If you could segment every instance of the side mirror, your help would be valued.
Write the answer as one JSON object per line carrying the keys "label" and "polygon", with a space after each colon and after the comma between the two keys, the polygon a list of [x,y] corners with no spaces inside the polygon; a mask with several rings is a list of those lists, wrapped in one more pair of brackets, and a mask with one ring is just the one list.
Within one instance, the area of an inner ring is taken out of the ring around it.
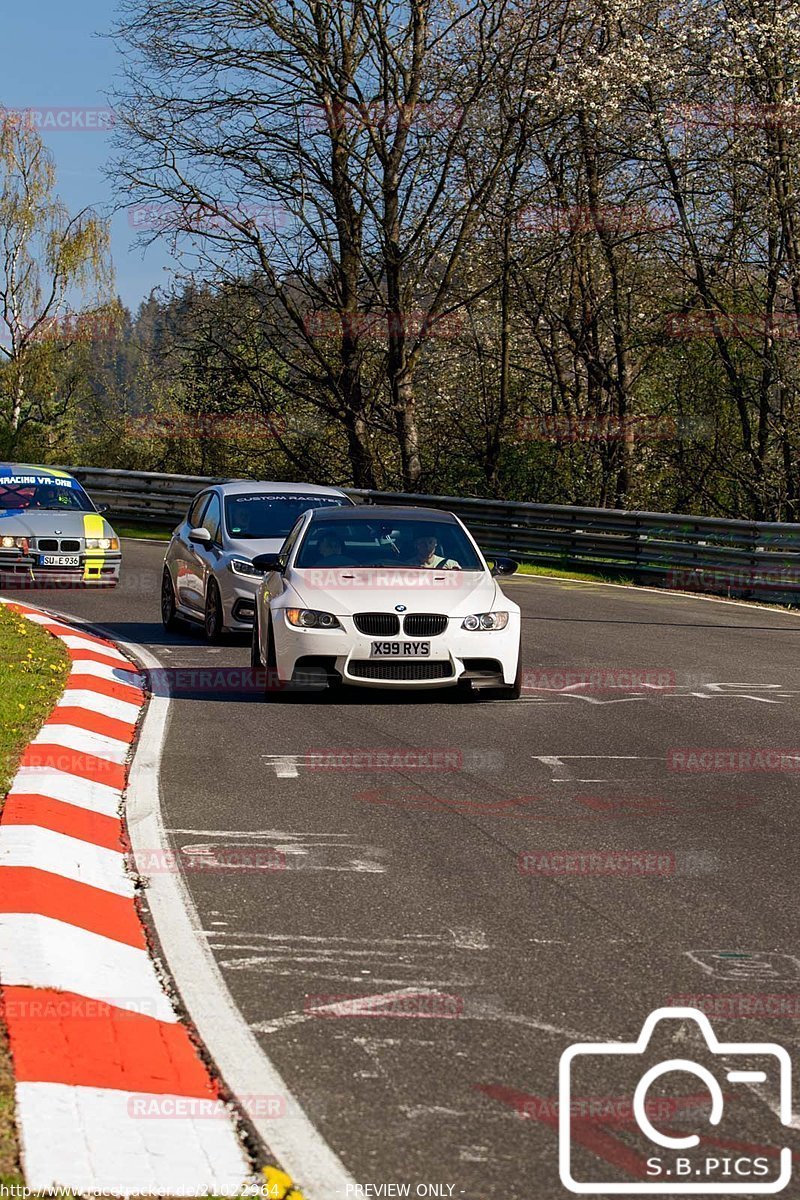
{"label": "side mirror", "polygon": [[284,570],[284,563],[278,555],[272,554],[261,554],[252,559],[252,566],[257,570],[266,573]]}
{"label": "side mirror", "polygon": [[100,504],[95,506],[98,514],[104,514],[110,511],[110,505],[106,504]]}
{"label": "side mirror", "polygon": [[501,557],[495,559],[493,565],[491,573],[494,576],[512,576],[518,569],[519,563],[513,559]]}
{"label": "side mirror", "polygon": [[188,535],[188,539],[191,543],[202,546],[210,546],[212,542],[212,537],[210,531],[204,528],[200,527],[191,530]]}

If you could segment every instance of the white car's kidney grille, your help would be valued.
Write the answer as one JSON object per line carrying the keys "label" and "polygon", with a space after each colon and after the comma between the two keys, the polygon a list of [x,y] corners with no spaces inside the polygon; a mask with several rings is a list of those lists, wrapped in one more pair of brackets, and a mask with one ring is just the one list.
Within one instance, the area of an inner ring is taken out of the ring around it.
{"label": "white car's kidney grille", "polygon": [[449,678],[453,676],[454,672],[452,663],[448,661],[418,662],[393,661],[389,662],[376,662],[355,660],[350,662],[348,670],[351,674],[363,679],[388,680],[410,682]]}
{"label": "white car's kidney grille", "polygon": [[400,629],[400,620],[397,615],[389,613],[359,613],[354,615],[354,622],[359,632],[376,637],[385,637],[397,635]]}
{"label": "white car's kidney grille", "polygon": [[440,635],[448,628],[448,619],[446,615],[440,614],[409,614],[404,619],[404,631],[407,635],[417,637],[428,637]]}

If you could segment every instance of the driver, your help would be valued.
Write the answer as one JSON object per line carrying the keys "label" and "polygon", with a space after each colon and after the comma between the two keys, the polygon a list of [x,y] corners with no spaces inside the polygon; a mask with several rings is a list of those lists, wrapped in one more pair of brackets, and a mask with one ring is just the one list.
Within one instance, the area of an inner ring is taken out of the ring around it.
{"label": "driver", "polygon": [[414,551],[410,565],[422,568],[443,569],[460,569],[460,564],[455,560],[447,558],[437,554],[437,539],[435,535],[421,534],[414,539]]}
{"label": "driver", "polygon": [[318,549],[320,566],[329,567],[341,567],[351,565],[343,552],[343,544],[338,535],[332,532],[326,532],[320,539]]}

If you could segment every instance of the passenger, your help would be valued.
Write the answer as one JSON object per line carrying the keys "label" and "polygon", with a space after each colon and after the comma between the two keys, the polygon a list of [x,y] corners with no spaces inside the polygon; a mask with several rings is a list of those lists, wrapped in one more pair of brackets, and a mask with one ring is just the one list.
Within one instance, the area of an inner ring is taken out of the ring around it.
{"label": "passenger", "polygon": [[460,570],[460,564],[455,560],[443,557],[437,554],[437,538],[432,535],[423,535],[416,537],[414,544],[415,550],[409,565],[431,569],[453,569]]}

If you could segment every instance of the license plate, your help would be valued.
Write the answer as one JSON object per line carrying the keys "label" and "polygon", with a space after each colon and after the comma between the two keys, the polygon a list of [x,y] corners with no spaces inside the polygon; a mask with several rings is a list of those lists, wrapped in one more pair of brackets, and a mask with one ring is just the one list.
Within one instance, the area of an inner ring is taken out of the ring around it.
{"label": "license plate", "polygon": [[40,555],[40,565],[47,567],[78,567],[80,563],[79,555]]}
{"label": "license plate", "polygon": [[418,658],[430,656],[430,642],[424,641],[374,641],[371,645],[371,657],[391,657]]}

